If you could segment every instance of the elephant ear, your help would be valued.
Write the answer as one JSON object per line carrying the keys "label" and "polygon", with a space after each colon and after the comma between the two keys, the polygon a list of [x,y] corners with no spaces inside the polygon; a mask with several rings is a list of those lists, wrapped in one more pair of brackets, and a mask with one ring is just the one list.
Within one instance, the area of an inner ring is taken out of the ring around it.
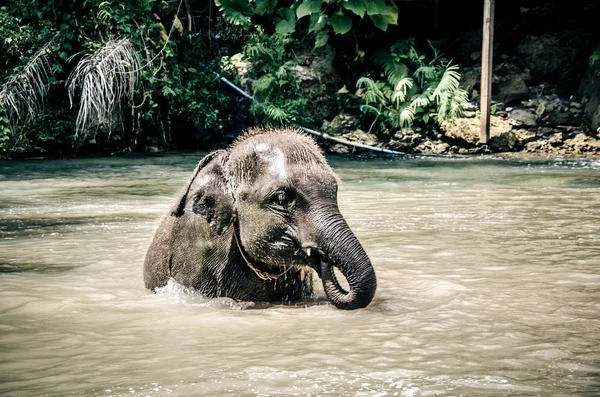
{"label": "elephant ear", "polygon": [[198,175],[202,169],[214,159],[219,156],[224,154],[224,149],[219,151],[215,151],[210,153],[201,160],[196,167],[186,185],[180,198],[171,212],[171,216],[179,217],[183,215],[186,202],[191,188]]}
{"label": "elephant ear", "polygon": [[223,161],[227,155],[227,151],[217,151],[209,154],[200,161],[175,204],[163,219],[155,233],[147,252],[144,267],[144,278],[146,287],[153,290],[166,284],[171,276],[186,286],[197,273],[196,263],[201,264],[208,259],[203,257],[206,252],[205,248],[214,244],[214,239],[222,235],[232,223],[233,215],[233,198],[230,193],[222,171]]}
{"label": "elephant ear", "polygon": [[210,153],[200,161],[186,185],[181,196],[171,211],[171,215],[178,218],[186,214],[193,216],[199,216],[205,219],[214,234],[221,235],[232,224],[233,210],[233,198],[229,190],[223,171],[223,162],[228,153],[223,150]]}

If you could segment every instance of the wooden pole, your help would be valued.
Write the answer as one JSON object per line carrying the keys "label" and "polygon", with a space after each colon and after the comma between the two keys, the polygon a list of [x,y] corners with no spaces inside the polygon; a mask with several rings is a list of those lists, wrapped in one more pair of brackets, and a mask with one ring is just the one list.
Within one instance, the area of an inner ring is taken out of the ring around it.
{"label": "wooden pole", "polygon": [[490,137],[490,113],[492,82],[492,69],[493,47],[494,4],[496,0],[484,0],[483,36],[482,37],[482,48],[481,85],[480,106],[481,121],[480,140],[480,144],[486,144]]}

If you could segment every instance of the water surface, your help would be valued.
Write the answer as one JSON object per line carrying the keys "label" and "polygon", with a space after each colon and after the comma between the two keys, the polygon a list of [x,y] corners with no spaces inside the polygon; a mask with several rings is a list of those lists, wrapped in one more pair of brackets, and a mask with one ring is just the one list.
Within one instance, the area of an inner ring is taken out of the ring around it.
{"label": "water surface", "polygon": [[142,261],[154,228],[190,175],[201,154],[152,157],[0,162],[0,396],[225,396],[459,396],[554,396],[569,395],[596,396],[600,394],[600,161],[544,161],[472,159],[365,159],[332,157],[330,162],[343,181],[339,198],[341,210],[375,265],[379,286],[373,303],[366,309],[349,312],[336,309],[320,300],[306,306],[257,305],[223,298],[210,300],[172,283],[156,295],[143,289]]}

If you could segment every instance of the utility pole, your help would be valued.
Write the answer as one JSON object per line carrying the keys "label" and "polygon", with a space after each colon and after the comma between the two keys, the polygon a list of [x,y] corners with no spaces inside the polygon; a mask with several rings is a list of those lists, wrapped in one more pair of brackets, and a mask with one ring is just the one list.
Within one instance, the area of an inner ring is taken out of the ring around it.
{"label": "utility pole", "polygon": [[483,34],[482,37],[482,54],[481,77],[480,88],[481,92],[480,99],[480,121],[481,123],[480,138],[480,144],[486,144],[490,137],[490,118],[491,102],[492,80],[493,37],[494,17],[494,6],[495,0],[484,0]]}

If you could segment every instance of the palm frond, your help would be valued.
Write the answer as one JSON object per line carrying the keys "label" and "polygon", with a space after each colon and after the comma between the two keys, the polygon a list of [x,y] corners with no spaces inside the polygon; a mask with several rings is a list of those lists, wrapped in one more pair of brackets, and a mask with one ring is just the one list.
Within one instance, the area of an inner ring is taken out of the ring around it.
{"label": "palm frond", "polygon": [[458,90],[461,76],[458,70],[459,70],[458,66],[448,64],[437,86],[431,96],[437,100],[444,92]]}
{"label": "palm frond", "polygon": [[391,97],[392,102],[397,103],[401,103],[405,102],[408,90],[413,87],[413,79],[409,77],[405,77],[399,81],[395,86],[394,91]]}
{"label": "palm frond", "polygon": [[93,126],[111,126],[114,114],[120,114],[122,101],[126,99],[132,104],[136,84],[139,79],[140,61],[137,53],[128,39],[122,39],[118,41],[110,41],[94,53],[85,55],[78,63],[67,80],[69,99],[72,107],[76,96],[80,97],[80,105],[76,123],[76,135],[80,132],[85,132]]}
{"label": "palm frond", "polygon": [[359,89],[364,87],[364,100],[367,105],[372,103],[383,102],[385,103],[387,101],[386,96],[382,90],[381,84],[380,84],[372,79],[367,77],[361,77],[357,82],[357,88]]}
{"label": "palm frond", "polygon": [[445,91],[439,100],[438,113],[438,120],[441,122],[448,121],[463,115],[464,108],[468,101],[468,93],[464,90],[459,88],[451,91]]}
{"label": "palm frond", "polygon": [[0,107],[4,108],[8,117],[10,127],[15,135],[19,122],[26,122],[32,119],[38,114],[42,112],[45,106],[50,84],[50,79],[54,72],[52,59],[53,57],[50,47],[58,35],[56,35],[38,51],[34,55],[23,68],[22,71],[11,76],[5,83],[0,86]]}
{"label": "palm frond", "polygon": [[415,112],[418,107],[424,108],[428,106],[431,102],[430,96],[424,93],[423,94],[417,95],[412,98],[412,100],[410,104],[411,109]]}
{"label": "palm frond", "polygon": [[396,127],[409,127],[412,123],[414,119],[415,115],[414,111],[413,110],[410,106],[405,106],[400,112],[399,121],[399,125],[395,126]]}
{"label": "palm frond", "polygon": [[430,80],[435,78],[437,69],[434,65],[423,64],[418,68],[414,71],[414,76],[417,80],[419,85],[422,87],[424,86],[426,81]]}
{"label": "palm frond", "polygon": [[408,67],[403,63],[396,61],[389,51],[379,51],[372,57],[372,62],[381,67],[390,85],[395,85],[403,78],[408,75]]}

